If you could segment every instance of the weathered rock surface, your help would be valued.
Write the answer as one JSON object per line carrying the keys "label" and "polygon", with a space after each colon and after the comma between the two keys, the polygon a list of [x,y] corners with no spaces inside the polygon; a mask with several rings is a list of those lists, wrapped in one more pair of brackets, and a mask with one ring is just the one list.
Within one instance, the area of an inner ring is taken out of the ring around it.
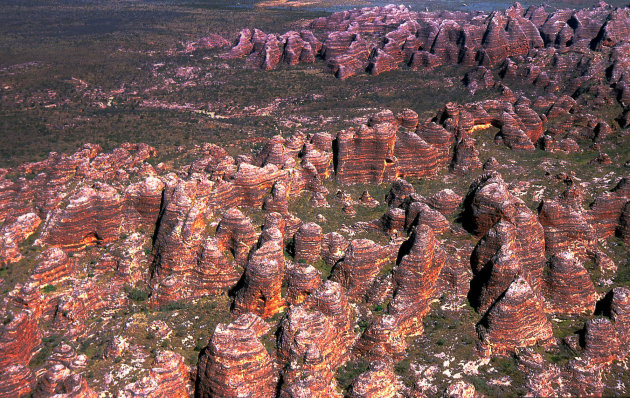
{"label": "weathered rock surface", "polygon": [[525,279],[518,276],[510,285],[503,295],[493,305],[477,327],[478,333],[484,347],[489,353],[496,354],[513,351],[519,347],[526,347],[549,339],[553,336],[551,325],[545,315],[543,305],[540,300],[534,293]]}
{"label": "weathered rock surface", "polygon": [[197,375],[195,391],[195,396],[204,397],[220,396],[225,397],[256,396],[261,397],[275,397],[278,378],[273,360],[261,342],[260,337],[267,332],[268,326],[258,317],[252,314],[243,314],[230,324],[218,324],[208,345],[201,353],[197,367]]}

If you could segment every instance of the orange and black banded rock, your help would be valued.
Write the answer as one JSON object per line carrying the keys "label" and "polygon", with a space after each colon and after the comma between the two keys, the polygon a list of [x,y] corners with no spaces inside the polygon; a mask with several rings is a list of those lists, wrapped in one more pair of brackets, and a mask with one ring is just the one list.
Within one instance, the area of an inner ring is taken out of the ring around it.
{"label": "orange and black banded rock", "polygon": [[595,199],[591,206],[592,224],[599,238],[607,238],[615,234],[615,232],[619,227],[624,209],[630,201],[630,177],[626,177],[621,179],[617,185],[609,192],[604,192]]}
{"label": "orange and black banded rock", "polygon": [[268,328],[263,320],[252,314],[243,314],[230,324],[218,324],[213,334],[208,347],[203,349],[199,357],[195,390],[195,396],[204,398],[217,397],[231,397],[254,396],[264,398],[275,397],[278,380],[275,363],[259,339],[267,332]]}
{"label": "orange and black banded rock", "polygon": [[393,299],[388,308],[388,313],[396,317],[403,335],[416,335],[422,333],[422,319],[429,310],[429,306],[434,294],[436,282],[445,261],[445,255],[435,238],[433,231],[426,225],[418,225],[410,238],[402,245],[398,254],[399,261],[393,270],[394,286],[394,294]]}
{"label": "orange and black banded rock", "polygon": [[[157,229],[153,247],[153,261],[151,271],[151,283],[158,292],[155,298],[161,295],[159,288],[166,278],[177,278],[181,284],[186,285],[186,280],[197,261],[198,253],[202,244],[206,228],[207,206],[212,183],[206,179],[183,180],[177,181],[172,189],[167,189],[165,196],[162,213]],[[180,293],[182,298],[190,297],[185,290]]]}
{"label": "orange and black banded rock", "polygon": [[98,396],[88,385],[85,379],[82,375],[73,372],[68,368],[61,364],[57,364],[49,367],[40,379],[37,386],[33,391],[32,396],[37,398],[41,398],[55,396],[60,396],[72,398],[77,398],[81,397],[90,398],[95,398]]}
{"label": "orange and black banded rock", "polygon": [[359,199],[359,203],[364,206],[371,208],[378,206],[380,204],[378,200],[374,199],[366,189],[362,194]]}
{"label": "orange and black banded rock", "polygon": [[243,214],[240,210],[233,208],[226,211],[217,228],[216,236],[220,250],[230,252],[234,258],[234,262],[239,266],[244,267],[247,261],[250,251],[256,242],[257,238],[254,228],[250,219]]}
{"label": "orange and black banded rock", "polygon": [[[355,350],[367,358],[374,360],[381,360],[398,362],[404,357],[408,346],[406,340],[407,335],[401,330],[397,316],[387,314],[383,314],[372,321],[367,328],[358,341]],[[420,335],[423,331],[421,322],[419,325],[420,329],[415,333]]]}
{"label": "orange and black banded rock", "polygon": [[349,397],[354,398],[393,398],[398,396],[402,383],[394,372],[393,364],[382,361],[375,361],[370,364],[369,370],[363,373],[356,378],[351,387]]}
{"label": "orange and black banded rock", "polygon": [[394,149],[396,140],[396,125],[388,122],[384,122],[371,126],[364,125],[357,128],[351,128],[340,132],[336,140],[336,156],[337,160],[336,173],[337,181],[344,185],[374,183],[378,184],[390,181],[395,173]]}
{"label": "orange and black banded rock", "polygon": [[448,216],[454,213],[461,204],[463,200],[463,198],[450,189],[444,189],[439,191],[433,195],[423,201],[433,209],[438,211],[444,215],[444,216]]}
{"label": "orange and black banded rock", "polygon": [[376,223],[385,234],[390,235],[397,233],[399,231],[403,231],[405,228],[406,217],[405,210],[401,208],[389,208],[381,218]]}
{"label": "orange and black banded rock", "polygon": [[240,163],[232,181],[239,205],[244,206],[248,206],[258,208],[262,207],[266,195],[271,192],[274,183],[285,176],[286,172],[274,165],[270,164],[260,167],[247,163]]}
{"label": "orange and black banded rock", "polygon": [[471,138],[464,138],[458,142],[455,146],[453,159],[451,165],[451,170],[458,173],[465,174],[482,167],[482,163],[479,159],[479,152],[475,147],[475,140]]}
{"label": "orange and black banded rock", "polygon": [[298,305],[304,301],[307,296],[319,288],[322,283],[321,272],[312,266],[307,264],[299,264],[289,265],[287,271],[288,280],[287,297],[287,302],[292,305]]}
{"label": "orange and black banded rock", "polygon": [[418,114],[414,111],[410,109],[406,108],[399,112],[396,116],[397,121],[400,126],[411,131],[415,131],[417,127],[418,123]]}
{"label": "orange and black banded rock", "polygon": [[22,364],[13,364],[0,369],[0,395],[4,397],[16,397],[29,396],[36,383],[35,375],[31,369],[27,366]]}
{"label": "orange and black banded rock", "polygon": [[104,183],[94,183],[93,186],[82,186],[73,193],[68,200],[67,206],[54,211],[44,225],[40,240],[48,244],[70,250],[76,250],[86,246],[112,242],[119,237],[121,228],[124,200],[114,188]]}
{"label": "orange and black banded rock", "polygon": [[428,225],[437,234],[441,234],[449,230],[450,224],[443,214],[433,209],[426,204],[421,202],[413,202],[408,205],[405,223],[405,229],[408,230],[418,225]]}
{"label": "orange and black banded rock", "polygon": [[424,140],[413,131],[406,130],[397,134],[395,143],[394,152],[397,162],[397,176],[404,178],[420,178],[434,176],[437,172],[439,168],[436,148]]}
{"label": "orange and black banded rock", "polygon": [[338,282],[346,289],[348,297],[351,301],[361,301],[372,286],[374,280],[382,268],[388,260],[386,253],[385,255],[386,248],[377,244],[369,239],[358,239],[352,241],[346,250],[344,259],[336,264],[333,269],[331,275],[331,280]]}
{"label": "orange and black banded rock", "polygon": [[508,288],[512,283],[516,276],[523,273],[520,262],[516,255],[514,239],[512,236],[511,239],[503,244],[498,250],[476,274],[471,284],[471,290],[469,295],[473,306],[480,313],[485,313]]}
{"label": "orange and black banded rock", "polygon": [[441,125],[434,122],[430,122],[422,125],[419,125],[416,132],[423,140],[434,147],[436,151],[436,161],[438,166],[444,167],[451,163],[452,155],[452,147],[455,141],[454,134],[448,131]]}
{"label": "orange and black banded rock", "polygon": [[0,230],[0,268],[19,261],[23,258],[18,246],[23,242],[37,230],[42,221],[35,213],[27,213],[16,217],[7,217]]}
{"label": "orange and black banded rock", "polygon": [[300,226],[294,237],[294,249],[295,251],[294,258],[296,262],[304,262],[311,263],[317,261],[320,257],[322,246],[322,240],[323,238],[322,229],[317,223],[305,223]]}
{"label": "orange and black banded rock", "polygon": [[22,310],[16,313],[11,311],[4,311],[0,312],[3,322],[0,326],[0,370],[12,365],[22,364],[26,366],[34,354],[37,347],[40,344],[42,335],[38,326],[38,320],[30,310]]}
{"label": "orange and black banded rock", "polygon": [[[291,390],[293,384],[302,384],[304,376],[308,375],[315,379],[319,379],[318,382],[311,382],[311,388],[316,387],[315,391],[310,391],[315,396],[329,396],[334,391],[335,383],[334,375],[337,369],[345,359],[343,355],[346,351],[333,324],[328,316],[314,309],[308,309],[303,306],[296,306],[289,310],[286,317],[282,321],[279,340],[278,356],[285,362],[299,365],[293,366],[283,373],[283,390]],[[320,390],[325,386],[325,391]]]}
{"label": "orange and black banded rock", "polygon": [[151,232],[156,225],[160,212],[163,193],[165,186],[164,182],[160,179],[154,176],[150,176],[141,181],[130,185],[125,190],[123,195],[125,203],[123,207],[124,223],[123,228],[130,230],[134,230],[141,226],[148,227]]}
{"label": "orange and black banded rock", "polygon": [[589,274],[580,261],[575,258],[571,252],[562,252],[551,257],[548,264],[548,271],[544,278],[543,287],[543,291],[548,312],[556,314],[570,314],[593,313],[598,296]]}
{"label": "orange and black banded rock", "polygon": [[72,347],[65,343],[62,343],[54,349],[52,354],[48,357],[46,361],[47,365],[61,364],[73,371],[79,371],[85,368],[88,358],[83,354],[77,355],[76,351]]}
{"label": "orange and black banded rock", "polygon": [[472,183],[464,200],[464,222],[466,227],[473,233],[479,236],[484,235],[502,216],[511,201],[511,196],[507,189],[507,187],[500,174],[496,172],[491,172],[482,175]]}
{"label": "orange and black banded rock", "polygon": [[549,340],[553,335],[551,325],[545,315],[543,305],[533,291],[526,280],[521,277],[517,277],[501,297],[497,300],[477,326],[477,332],[487,353],[497,354],[512,352],[519,347],[525,347],[537,344],[539,342]]}
{"label": "orange and black banded rock", "polygon": [[190,275],[190,283],[194,292],[193,297],[218,294],[226,292],[235,285],[241,277],[241,273],[221,252],[216,238],[208,237],[201,247],[197,258],[197,262]]}
{"label": "orange and black banded rock", "polygon": [[236,294],[233,309],[236,314],[251,312],[263,318],[267,318],[282,310],[285,304],[281,294],[282,283],[284,278],[285,269],[282,234],[276,229],[277,239],[264,242],[261,246],[252,252],[245,268],[243,286]]}
{"label": "orange and black banded rock", "polygon": [[354,340],[354,336],[352,328],[354,316],[352,307],[350,306],[349,301],[344,289],[340,284],[326,279],[321,286],[305,299],[302,305],[306,308],[317,310],[329,317],[336,330],[337,336],[342,342],[343,351],[348,349]]}
{"label": "orange and black banded rock", "polygon": [[595,231],[587,219],[585,213],[577,202],[580,200],[571,199],[566,195],[572,190],[570,189],[564,193],[566,194],[554,200],[550,200],[544,199],[539,207],[539,220],[544,229],[546,252],[551,255],[566,251],[572,252],[580,259],[584,259],[588,257],[588,253],[593,251],[596,241],[596,235]]}
{"label": "orange and black banded rock", "polygon": [[344,236],[336,232],[331,232],[324,235],[322,241],[322,251],[321,256],[327,266],[332,267],[340,260],[345,256],[346,249],[349,244]]}
{"label": "orange and black banded rock", "polygon": [[595,318],[590,320],[585,324],[584,341],[584,356],[590,363],[611,363],[615,360],[620,359],[620,342],[614,325],[608,318]]}
{"label": "orange and black banded rock", "polygon": [[54,246],[43,251],[37,258],[38,263],[32,273],[30,279],[42,286],[52,284],[57,284],[70,277],[71,277],[74,269],[73,265],[64,251]]}
{"label": "orange and black banded rock", "polygon": [[46,299],[40,290],[42,286],[40,284],[29,279],[28,281],[23,284],[16,284],[13,291],[9,292],[8,296],[17,307],[22,309],[29,310],[32,314],[34,318],[40,318],[45,310],[47,309],[47,304]]}
{"label": "orange and black banded rock", "polygon": [[288,214],[288,199],[286,186],[282,182],[278,181],[272,187],[271,195],[266,198],[263,206],[264,210],[272,212],[277,212],[281,214]]}
{"label": "orange and black banded rock", "polygon": [[[192,387],[190,384],[190,370],[188,366],[184,364],[184,360],[182,356],[172,351],[159,351],[152,363],[148,378],[158,387],[148,396],[155,397],[181,397],[190,396],[192,392]],[[130,386],[126,386],[126,390],[130,392],[129,397],[140,396],[147,396],[142,393],[134,393],[135,385]]]}
{"label": "orange and black banded rock", "polygon": [[415,194],[415,190],[413,186],[404,179],[396,179],[393,183],[385,199],[388,206],[394,208],[400,207],[411,195]]}

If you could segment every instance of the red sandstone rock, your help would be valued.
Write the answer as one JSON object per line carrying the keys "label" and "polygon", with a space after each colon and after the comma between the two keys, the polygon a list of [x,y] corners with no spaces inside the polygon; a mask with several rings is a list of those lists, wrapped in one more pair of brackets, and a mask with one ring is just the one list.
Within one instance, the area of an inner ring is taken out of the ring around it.
{"label": "red sandstone rock", "polygon": [[294,258],[297,263],[303,261],[311,263],[317,261],[320,257],[322,238],[322,230],[320,226],[314,223],[305,223],[307,224],[302,224],[296,233],[294,239],[294,243],[295,253]]}
{"label": "red sandstone rock", "polygon": [[256,233],[250,220],[238,209],[229,209],[224,215],[217,229],[216,233],[219,249],[223,251],[229,251],[232,255],[236,264],[240,266],[244,267],[246,263],[251,249],[257,240]]}
{"label": "red sandstone rock", "polygon": [[253,396],[270,398],[275,396],[278,379],[272,359],[259,339],[269,327],[261,327],[265,323],[259,318],[251,314],[243,314],[232,323],[228,325],[222,324],[217,325],[208,347],[201,352],[197,368],[197,377],[195,395],[201,397],[212,397],[216,396],[227,397]]}
{"label": "red sandstone rock", "polygon": [[444,252],[436,241],[432,229],[425,225],[419,225],[406,243],[402,244],[399,255],[400,261],[393,270],[394,284],[394,297],[388,308],[388,312],[397,318],[403,335],[415,335],[422,332],[422,319],[429,310],[429,304],[432,299],[437,279],[445,260]]}
{"label": "red sandstone rock", "polygon": [[619,358],[619,351],[620,343],[615,328],[609,319],[605,318],[597,318],[589,320],[586,324],[584,340],[585,344],[584,351],[584,355],[591,363],[610,363]]}
{"label": "red sandstone rock", "polygon": [[135,229],[139,226],[146,226],[153,229],[157,223],[162,199],[162,195],[165,185],[158,177],[147,177],[146,179],[137,183],[131,184],[125,189],[124,194],[125,204],[123,208],[124,222],[127,226],[127,229]]}
{"label": "red sandstone rock", "polygon": [[595,303],[597,299],[597,294],[594,286],[587,271],[584,267],[571,253],[565,252],[552,256],[549,262],[549,271],[544,280],[543,290],[546,298],[547,308],[549,312],[557,314],[569,314],[592,313],[595,308]]}
{"label": "red sandstone rock", "polygon": [[493,306],[480,323],[477,328],[482,343],[487,350],[493,354],[499,354],[512,351],[519,347],[526,347],[549,339],[553,336],[551,325],[545,316],[542,304],[537,298],[526,280],[521,277],[517,277],[505,292]]}
{"label": "red sandstone rock", "polygon": [[321,272],[316,269],[311,265],[299,263],[288,267],[287,271],[288,279],[287,300],[290,305],[298,305],[304,301],[307,296],[319,288],[322,283]]}
{"label": "red sandstone rock", "polygon": [[394,208],[401,206],[411,195],[415,193],[414,187],[404,179],[398,179],[393,182],[391,187],[385,199],[389,207]]}
{"label": "red sandstone rock", "polygon": [[592,227],[587,221],[579,203],[575,203],[575,201],[568,200],[561,198],[554,200],[543,200],[539,208],[539,220],[544,229],[545,237],[546,250],[548,254],[556,254],[565,251],[573,252],[580,259],[587,257],[587,252],[591,251],[595,244],[595,233]]}
{"label": "red sandstone rock", "polygon": [[70,369],[60,364],[49,366],[46,372],[40,380],[37,387],[33,390],[33,397],[48,397],[58,395],[66,397],[77,397],[96,398],[97,394],[88,386],[86,380],[79,374],[73,374]]}
{"label": "red sandstone rock", "polygon": [[479,154],[474,145],[475,141],[469,138],[465,138],[457,143],[455,147],[453,161],[451,167],[453,171],[465,174],[471,171],[482,167],[481,161],[479,159]]}
{"label": "red sandstone rock", "polygon": [[32,272],[31,279],[37,282],[41,286],[58,283],[72,276],[73,269],[73,265],[69,260],[66,254],[61,249],[53,247],[45,250],[37,257],[38,264]]}
{"label": "red sandstone rock", "polygon": [[386,254],[387,248],[379,245],[368,239],[359,239],[352,241],[346,250],[344,259],[336,264],[332,271],[331,280],[338,282],[346,288],[348,298],[352,301],[361,301],[371,287],[375,278],[388,260],[388,256]]}
{"label": "red sandstone rock", "polygon": [[613,235],[620,224],[622,213],[624,208],[630,200],[630,177],[626,177],[621,179],[617,185],[609,192],[605,192],[597,197],[591,206],[591,212],[593,220],[592,225],[600,238],[607,238]]}
{"label": "red sandstone rock", "polygon": [[398,176],[402,178],[421,178],[436,175],[438,168],[437,150],[421,138],[415,132],[409,131],[405,131],[397,134],[394,152],[397,160]]}
{"label": "red sandstone rock", "polygon": [[334,396],[335,388],[334,373],[344,359],[341,355],[345,351],[341,345],[334,327],[328,317],[319,311],[310,311],[301,306],[291,308],[282,322],[278,354],[283,361],[294,364],[283,375],[283,391],[290,391],[295,389],[294,385],[304,383],[305,379],[311,378],[309,391],[315,396]]}
{"label": "red sandstone rock", "polygon": [[[401,330],[399,318],[388,314],[384,314],[376,319],[370,324],[357,343],[356,350],[366,357],[374,360],[397,361],[401,360],[404,356],[407,349],[406,334]],[[420,322],[418,330],[414,330],[414,334],[420,334],[424,331]]]}
{"label": "red sandstone rock", "polygon": [[23,258],[18,246],[20,244],[35,232],[39,226],[42,220],[34,213],[27,213],[15,218],[9,216],[0,229],[0,268],[4,267],[12,263],[17,262]]}
{"label": "red sandstone rock", "polygon": [[392,364],[380,361],[370,363],[370,369],[366,372],[358,376],[352,385],[351,390],[350,397],[355,398],[392,398],[397,396],[401,387],[401,383],[394,371]]}
{"label": "red sandstone rock", "polygon": [[506,207],[509,204],[511,195],[509,193],[501,175],[496,172],[493,172],[484,174],[472,183],[464,201],[464,217],[469,229],[477,235],[483,235],[499,220]]}
{"label": "red sandstone rock", "polygon": [[347,240],[341,235],[335,232],[331,232],[324,235],[322,242],[322,252],[321,256],[325,263],[331,268],[335,263],[343,258],[348,244]]}
{"label": "red sandstone rock", "polygon": [[367,190],[365,190],[359,199],[359,203],[367,207],[372,208],[378,206],[380,203],[375,199],[371,196]]}
{"label": "red sandstone rock", "polygon": [[234,311],[238,314],[250,312],[265,318],[272,316],[284,308],[284,301],[280,294],[285,270],[282,237],[281,233],[276,230],[279,238],[265,242],[251,254],[244,272],[244,287],[237,292],[234,302]]}
{"label": "red sandstone rock", "polygon": [[433,195],[425,199],[425,203],[433,209],[438,211],[445,216],[449,216],[455,212],[462,202],[463,198],[450,189],[444,189],[439,191]]}
{"label": "red sandstone rock", "polygon": [[394,147],[396,139],[396,129],[392,123],[381,123],[372,127],[363,126],[342,131],[337,138],[337,167],[336,171],[337,179],[340,183],[345,185],[361,183],[380,183],[389,181],[391,170],[395,170],[394,157]]}
{"label": "red sandstone rock", "polygon": [[36,347],[41,343],[41,333],[37,324],[37,319],[30,310],[24,310],[17,312],[2,312],[3,323],[0,327],[0,369],[5,369],[11,365],[22,365],[26,366],[34,354]]}
{"label": "red sandstone rock", "polygon": [[0,395],[7,397],[11,397],[28,396],[31,392],[35,384],[35,376],[32,370],[27,366],[20,364],[14,364],[0,369]]}
{"label": "red sandstone rock", "polygon": [[429,226],[435,233],[440,234],[446,232],[450,227],[449,221],[438,211],[434,210],[424,203],[420,202],[413,202],[408,205],[405,223],[405,229],[408,230],[415,226],[424,224]]}
{"label": "red sandstone rock", "polygon": [[55,211],[45,223],[40,238],[43,242],[69,250],[76,250],[85,246],[112,242],[118,238],[120,233],[122,218],[123,199],[113,187],[103,183],[96,183],[92,186],[83,186],[77,189],[68,200],[68,205]]}

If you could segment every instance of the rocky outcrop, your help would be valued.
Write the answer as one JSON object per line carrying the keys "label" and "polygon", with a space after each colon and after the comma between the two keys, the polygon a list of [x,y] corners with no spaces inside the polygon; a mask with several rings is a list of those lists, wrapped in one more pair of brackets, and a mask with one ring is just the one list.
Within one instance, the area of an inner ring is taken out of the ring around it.
{"label": "rocky outcrop", "polygon": [[598,237],[603,238],[607,238],[614,235],[616,231],[620,227],[622,216],[624,209],[630,201],[630,177],[626,177],[621,179],[617,185],[609,192],[605,192],[597,197],[591,206],[592,224]]}
{"label": "rocky outcrop", "polygon": [[322,251],[321,256],[327,266],[332,267],[340,260],[344,257],[346,249],[348,246],[348,242],[344,236],[336,232],[332,232],[324,235],[322,241]]}
{"label": "rocky outcrop", "polygon": [[279,230],[275,230],[276,234],[269,234],[276,237],[264,242],[252,252],[246,266],[243,281],[243,286],[236,294],[233,307],[234,312],[238,314],[247,313],[253,313],[263,318],[267,318],[284,309],[284,301],[281,294],[282,283],[284,278],[285,269],[282,236]]}
{"label": "rocky outcrop", "polygon": [[477,328],[478,334],[487,353],[498,354],[508,352],[513,352],[516,348],[529,346],[552,338],[552,328],[544,313],[543,305],[533,291],[526,280],[518,276],[510,285],[503,295],[497,300],[479,324]]}
{"label": "rocky outcrop", "polygon": [[0,326],[0,369],[5,369],[12,365],[22,365],[27,366],[32,356],[34,355],[36,347],[40,344],[42,336],[37,323],[38,320],[31,311],[27,310],[17,311],[13,312],[4,310],[1,314],[4,323]]}
{"label": "rocky outcrop", "polygon": [[0,369],[0,395],[10,397],[28,396],[31,392],[36,383],[35,375],[29,367],[21,364],[14,364]]}
{"label": "rocky outcrop", "polygon": [[32,396],[40,398],[58,395],[66,397],[77,397],[95,398],[98,396],[88,385],[85,379],[79,374],[74,373],[68,368],[61,364],[57,364],[49,367],[40,380],[37,386],[34,390]]}
{"label": "rocky outcrop", "polygon": [[23,258],[18,246],[35,232],[39,226],[42,220],[34,213],[27,213],[17,217],[8,217],[0,229],[0,268],[8,266],[8,265],[19,261]]}
{"label": "rocky outcrop", "polygon": [[288,279],[287,298],[287,302],[292,305],[298,305],[304,301],[307,296],[319,288],[322,283],[321,272],[310,265],[297,263],[299,264],[288,266],[287,273]]}
{"label": "rocky outcrop", "polygon": [[302,262],[313,263],[319,259],[322,248],[322,237],[323,239],[322,229],[317,223],[307,223],[301,225],[294,237],[294,249],[295,251],[294,258],[297,263]]}
{"label": "rocky outcrop", "polygon": [[432,229],[425,225],[418,225],[411,236],[401,247],[398,256],[399,260],[393,270],[394,288],[394,294],[393,299],[388,308],[388,312],[396,318],[402,333],[406,335],[415,335],[422,332],[422,319],[429,310],[429,305],[433,297],[436,282],[445,260],[444,253],[435,238]]}
{"label": "rocky outcrop", "polygon": [[495,172],[491,172],[485,174],[473,181],[464,200],[464,218],[465,226],[473,233],[477,235],[484,235],[509,209],[509,205],[511,201],[511,196],[507,190],[507,187],[499,173]]}
{"label": "rocky outcrop", "polygon": [[585,212],[581,207],[581,195],[576,187],[572,186],[555,200],[550,200],[544,199],[539,207],[539,213],[538,217],[544,229],[545,238],[546,252],[551,255],[569,251],[573,253],[580,259],[584,259],[588,257],[588,253],[593,251],[596,239],[595,231],[587,219]]}
{"label": "rocky outcrop", "polygon": [[53,247],[43,251],[37,258],[38,263],[30,278],[41,286],[57,284],[72,276],[72,273],[74,268],[68,257],[63,250]]}
{"label": "rocky outcrop", "polygon": [[546,300],[546,306],[549,312],[556,314],[565,314],[569,315],[573,314],[590,313],[594,311],[597,298],[597,294],[588,272],[580,262],[569,252],[563,252],[551,257],[548,264],[549,268],[547,273],[544,278],[543,289]]}
{"label": "rocky outcrop", "polygon": [[39,239],[45,243],[68,250],[77,250],[90,245],[109,243],[117,239],[120,234],[124,199],[114,188],[104,183],[96,183],[91,186],[80,186],[69,198],[66,206],[55,211],[45,223]]}
{"label": "rocky outcrop", "polygon": [[353,398],[369,398],[384,397],[391,398],[396,397],[401,387],[401,383],[395,373],[392,364],[380,361],[377,361],[370,364],[370,369],[366,372],[359,375],[352,385],[350,394],[349,396]]}
{"label": "rocky outcrop", "polygon": [[230,324],[218,324],[208,345],[200,354],[197,369],[195,396],[202,397],[239,397],[244,396],[275,397],[278,378],[273,360],[259,339],[267,332],[269,328],[262,319],[252,314],[243,314]]}
{"label": "rocky outcrop", "polygon": [[379,245],[372,241],[367,239],[352,240],[346,250],[343,260],[337,263],[332,271],[331,280],[338,282],[345,287],[348,297],[351,301],[361,301],[371,287],[380,270],[388,260],[387,248]]}
{"label": "rocky outcrop", "polygon": [[247,261],[250,251],[256,242],[257,238],[256,233],[250,219],[249,219],[239,210],[235,208],[226,211],[216,231],[216,237],[220,250],[224,252],[227,251],[233,256],[235,264],[239,266],[244,267]]}
{"label": "rocky outcrop", "polygon": [[366,125],[357,128],[353,128],[340,132],[336,141],[336,175],[339,182],[346,185],[362,183],[373,183],[377,184],[390,181],[395,174],[394,148],[396,140],[396,127],[393,123],[383,122],[372,126]]}

